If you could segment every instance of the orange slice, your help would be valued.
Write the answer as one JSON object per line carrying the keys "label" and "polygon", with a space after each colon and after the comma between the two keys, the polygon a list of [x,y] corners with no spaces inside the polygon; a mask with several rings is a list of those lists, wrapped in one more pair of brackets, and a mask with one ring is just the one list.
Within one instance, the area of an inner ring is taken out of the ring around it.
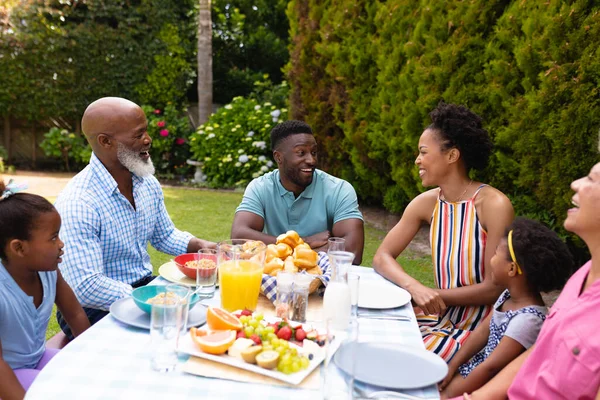
{"label": "orange slice", "polygon": [[212,330],[234,330],[239,331],[244,327],[237,317],[223,309],[215,307],[209,307],[208,309],[206,318],[208,327]]}
{"label": "orange slice", "polygon": [[194,329],[190,329],[190,333],[194,342],[203,352],[216,355],[224,354],[233,344],[236,339],[236,330],[231,330],[208,332]]}

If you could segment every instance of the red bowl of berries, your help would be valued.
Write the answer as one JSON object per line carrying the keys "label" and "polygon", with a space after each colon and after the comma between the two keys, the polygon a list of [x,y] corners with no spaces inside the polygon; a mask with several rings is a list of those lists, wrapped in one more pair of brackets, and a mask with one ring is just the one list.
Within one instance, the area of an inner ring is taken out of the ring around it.
{"label": "red bowl of berries", "polygon": [[188,253],[177,256],[173,260],[180,271],[189,278],[196,280],[197,271],[201,278],[209,279],[216,274],[217,266],[217,255],[212,253],[202,252],[204,253]]}

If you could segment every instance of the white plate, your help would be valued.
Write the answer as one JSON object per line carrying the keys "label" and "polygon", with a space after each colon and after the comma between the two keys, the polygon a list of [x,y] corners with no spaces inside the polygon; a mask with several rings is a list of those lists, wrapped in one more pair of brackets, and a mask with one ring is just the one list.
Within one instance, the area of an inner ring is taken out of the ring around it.
{"label": "white plate", "polygon": [[422,348],[422,349],[389,343],[349,343],[340,347],[334,358],[334,363],[346,373],[350,373],[354,357],[355,379],[362,382],[390,389],[411,389],[424,387],[438,383],[446,376],[448,369],[447,365],[443,359],[437,355]]}
{"label": "white plate", "polygon": [[409,292],[389,282],[381,280],[365,280],[361,279],[359,282],[359,288],[358,305],[360,308],[383,309],[387,309],[400,307],[410,302],[411,296]]}
{"label": "white plate", "polygon": [[[271,377],[284,382],[294,385],[300,384],[324,359],[326,352],[324,348],[319,354],[315,354],[308,367],[305,369],[295,373],[287,375],[276,370],[270,370],[262,368],[254,364],[249,364],[238,358],[226,354],[222,355],[212,355],[201,351],[194,343],[189,332],[179,343],[178,351],[187,354],[197,357],[210,360],[259,374]],[[334,349],[340,345],[334,341],[332,345]],[[289,346],[295,346],[293,343]]]}
{"label": "white plate", "polygon": [[[117,320],[123,323],[136,327],[150,330],[150,315],[139,308],[135,303],[132,297],[127,297],[118,300],[113,303],[110,308],[110,315]],[[198,326],[204,324],[206,321],[206,308],[200,304],[196,304],[189,312],[188,317],[188,326]]]}
{"label": "white plate", "polygon": [[[160,267],[158,271],[160,276],[169,281],[183,286],[192,287],[196,287],[196,281],[188,277],[179,270],[177,266],[174,262],[171,261],[164,264]],[[215,285],[218,286],[218,283]]]}

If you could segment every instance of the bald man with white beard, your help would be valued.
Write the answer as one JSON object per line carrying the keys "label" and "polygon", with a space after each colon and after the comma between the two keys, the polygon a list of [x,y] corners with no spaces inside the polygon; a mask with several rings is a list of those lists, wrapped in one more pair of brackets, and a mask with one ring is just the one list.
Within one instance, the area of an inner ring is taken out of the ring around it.
{"label": "bald man with white beard", "polygon": [[[148,125],[144,112],[137,104],[123,98],[107,97],[97,100],[88,106],[82,119],[82,130],[93,150],[89,165],[74,177],[59,196],[55,205],[62,218],[60,236],[65,245],[63,261],[60,265],[60,271],[75,293],[92,324],[104,317],[114,301],[130,295],[133,288],[145,285],[153,279],[153,270],[147,250],[148,242],[159,251],[175,256],[187,252],[195,252],[201,248],[215,248],[215,243],[196,238],[192,234],[176,229],[166,211],[162,189],[154,175],[154,168],[149,152],[152,141],[147,131]],[[61,315],[57,313],[59,325],[68,338],[72,340],[72,334]]]}

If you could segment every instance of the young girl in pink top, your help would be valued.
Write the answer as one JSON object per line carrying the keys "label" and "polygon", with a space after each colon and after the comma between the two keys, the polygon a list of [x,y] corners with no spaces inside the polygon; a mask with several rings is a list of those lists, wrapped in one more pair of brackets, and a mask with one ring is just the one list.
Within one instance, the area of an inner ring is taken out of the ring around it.
{"label": "young girl in pink top", "polygon": [[45,348],[45,335],[54,303],[62,312],[77,336],[90,326],[89,321],[71,289],[63,279],[57,268],[61,260],[63,244],[58,235],[61,223],[61,219],[55,208],[45,199],[36,195],[24,193],[16,193],[19,188],[11,184],[6,186],[0,180],[0,399],[22,399],[27,389],[39,372],[49,361],[56,354],[56,350]]}
{"label": "young girl in pink top", "polygon": [[439,386],[442,391],[442,398],[454,396],[466,392],[470,392],[480,387],[520,354],[533,345],[546,317],[546,309],[540,293],[561,289],[573,269],[574,263],[567,247],[555,233],[540,223],[526,218],[517,218],[509,227],[496,249],[491,261],[491,278],[495,284],[505,289],[495,304],[493,312],[475,329],[449,363],[449,373]]}

